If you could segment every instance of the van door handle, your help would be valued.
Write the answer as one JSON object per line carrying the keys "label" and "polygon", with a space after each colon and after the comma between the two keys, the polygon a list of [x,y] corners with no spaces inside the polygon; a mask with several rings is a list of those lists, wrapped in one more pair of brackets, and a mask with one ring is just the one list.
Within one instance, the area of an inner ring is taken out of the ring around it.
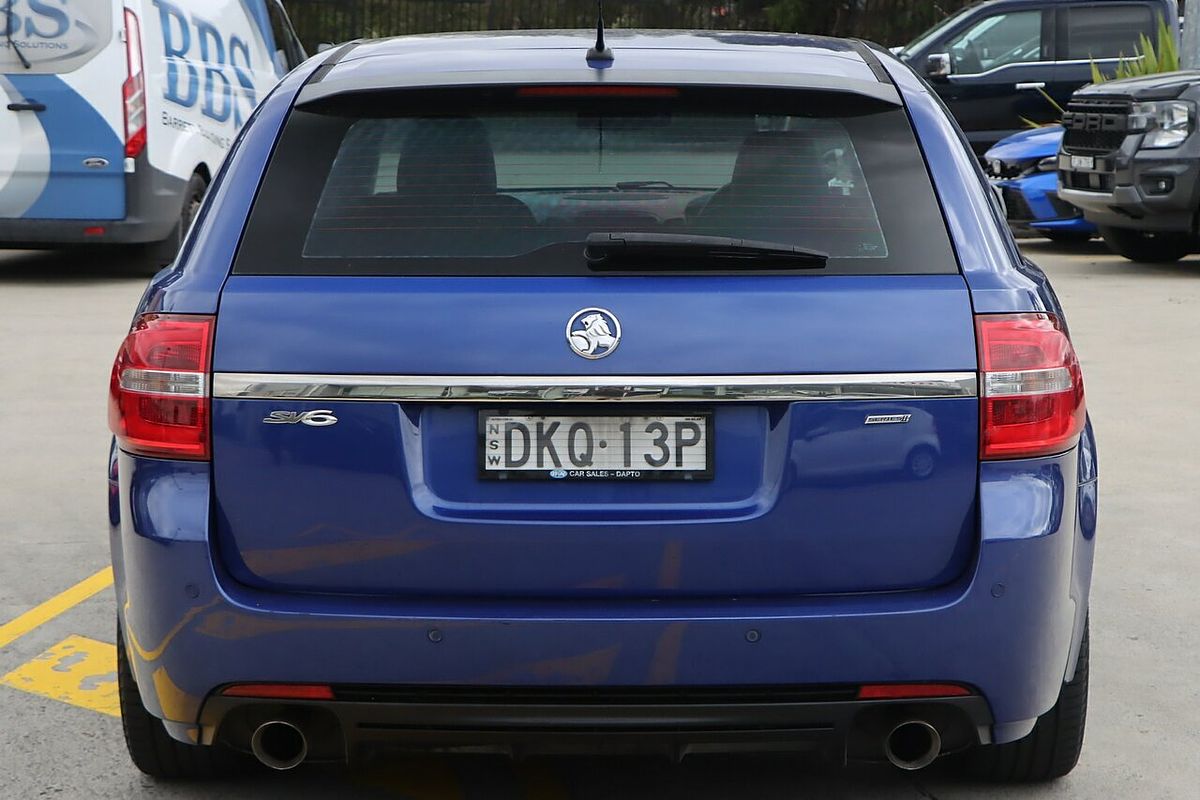
{"label": "van door handle", "polygon": [[10,111],[26,111],[41,112],[45,111],[47,107],[44,103],[33,101],[26,101],[24,102],[8,104],[7,109]]}
{"label": "van door handle", "polygon": [[1045,82],[1025,82],[1023,83],[1018,83],[1014,86],[1017,91],[1034,90],[1041,90],[1045,88],[1046,84]]}

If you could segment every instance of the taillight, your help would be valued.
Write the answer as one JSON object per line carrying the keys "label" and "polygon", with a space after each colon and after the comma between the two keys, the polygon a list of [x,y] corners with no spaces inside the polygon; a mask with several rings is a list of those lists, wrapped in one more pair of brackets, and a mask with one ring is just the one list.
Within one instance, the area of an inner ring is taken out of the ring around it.
{"label": "taillight", "polygon": [[147,314],[139,318],[121,346],[114,364],[110,383],[109,424],[122,450],[135,454],[177,459],[206,460],[210,457],[210,408],[209,381],[213,319],[209,316]]}
{"label": "taillight", "polygon": [[978,315],[976,321],[982,382],[981,455],[982,459],[1008,459],[1041,456],[1063,452],[1074,446],[1085,424],[1085,403],[1082,376],[1074,349],[1060,322],[1054,315],[1038,313]]}
{"label": "taillight", "polygon": [[127,70],[127,78],[122,86],[124,107],[125,135],[125,155],[129,158],[135,158],[142,153],[147,144],[147,115],[145,86],[139,21],[135,13],[125,9],[125,35]]}

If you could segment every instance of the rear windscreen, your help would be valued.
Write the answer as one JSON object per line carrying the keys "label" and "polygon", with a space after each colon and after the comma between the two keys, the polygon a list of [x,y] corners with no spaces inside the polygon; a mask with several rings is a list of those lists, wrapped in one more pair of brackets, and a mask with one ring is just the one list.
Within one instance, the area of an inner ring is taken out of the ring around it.
{"label": "rear windscreen", "polygon": [[417,92],[362,95],[292,112],[256,202],[235,271],[245,274],[586,274],[583,252],[587,236],[598,233],[662,233],[729,237],[801,247],[830,255],[824,273],[895,274],[957,271],[923,161],[903,109],[847,95],[790,92],[647,89],[630,96],[579,96],[562,87],[442,93]]}

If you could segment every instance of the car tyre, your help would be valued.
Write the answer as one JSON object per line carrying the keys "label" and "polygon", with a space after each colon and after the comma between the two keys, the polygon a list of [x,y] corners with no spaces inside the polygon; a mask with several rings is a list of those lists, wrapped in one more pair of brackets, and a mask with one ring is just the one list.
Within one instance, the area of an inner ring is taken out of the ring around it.
{"label": "car tyre", "polygon": [[1135,262],[1152,263],[1168,263],[1178,261],[1193,251],[1193,239],[1189,234],[1170,232],[1149,233],[1131,229],[1108,227],[1100,227],[1100,233],[1105,243],[1113,252]]}
{"label": "car tyre", "polygon": [[162,241],[130,246],[129,258],[138,273],[152,276],[165,266],[171,263],[178,253],[184,239],[196,217],[208,189],[208,182],[201,174],[197,173],[192,175],[185,189],[179,221],[167,238]]}
{"label": "car tyre", "polygon": [[230,778],[246,773],[255,764],[249,757],[221,745],[207,746],[188,745],[177,741],[168,734],[162,722],[145,708],[131,670],[122,634],[118,627],[117,650],[117,677],[119,701],[124,738],[130,757],[137,768],[151,777],[168,780],[196,780]]}
{"label": "car tyre", "polygon": [[1025,783],[1050,781],[1067,775],[1077,764],[1083,744],[1087,707],[1089,664],[1089,629],[1086,621],[1075,674],[1071,681],[1064,684],[1054,707],[1039,718],[1032,733],[1016,742],[978,747],[960,756],[959,766],[967,778],[998,783]]}

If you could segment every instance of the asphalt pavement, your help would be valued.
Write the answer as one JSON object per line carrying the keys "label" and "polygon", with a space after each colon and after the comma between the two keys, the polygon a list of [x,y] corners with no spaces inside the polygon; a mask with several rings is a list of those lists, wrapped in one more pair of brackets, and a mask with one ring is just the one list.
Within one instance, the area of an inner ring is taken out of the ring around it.
{"label": "asphalt pavement", "polygon": [[497,758],[421,757],[364,764],[350,770],[307,768],[230,783],[198,785],[156,783],[137,772],[126,757],[114,701],[114,598],[109,584],[104,475],[108,443],[104,401],[112,358],[146,282],[115,260],[86,253],[0,253],[0,636],[0,777],[0,798],[326,798],[496,799],[679,798],[1200,798],[1200,633],[1200,532],[1200,427],[1194,422],[1200,389],[1200,255],[1173,266],[1138,265],[1108,254],[1099,243],[1069,249],[1029,239],[1025,251],[1048,270],[1066,308],[1086,379],[1088,401],[1100,445],[1100,525],[1092,605],[1092,692],[1085,747],[1080,765],[1068,778],[1050,785],[1000,788],[962,783],[941,767],[910,775],[887,768],[832,767],[793,757],[687,759],[680,766],[654,760],[589,758],[511,761]]}

